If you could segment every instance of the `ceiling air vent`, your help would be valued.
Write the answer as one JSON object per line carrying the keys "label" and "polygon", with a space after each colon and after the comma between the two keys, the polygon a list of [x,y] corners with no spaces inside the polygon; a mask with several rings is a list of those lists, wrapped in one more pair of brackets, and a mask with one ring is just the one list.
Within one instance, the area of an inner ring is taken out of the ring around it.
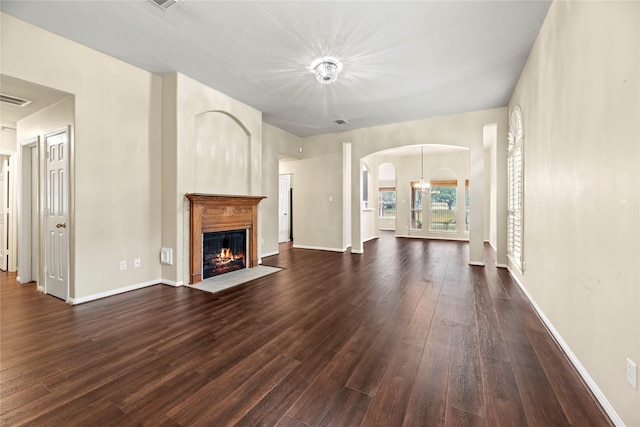
{"label": "ceiling air vent", "polygon": [[33,101],[13,96],[4,94],[0,94],[0,102],[16,106],[23,107],[30,104]]}
{"label": "ceiling air vent", "polygon": [[343,119],[336,119],[334,122],[340,125],[345,124],[349,123],[348,122],[347,120]]}
{"label": "ceiling air vent", "polygon": [[164,10],[168,9],[168,8],[177,3],[178,0],[149,0],[153,3]]}

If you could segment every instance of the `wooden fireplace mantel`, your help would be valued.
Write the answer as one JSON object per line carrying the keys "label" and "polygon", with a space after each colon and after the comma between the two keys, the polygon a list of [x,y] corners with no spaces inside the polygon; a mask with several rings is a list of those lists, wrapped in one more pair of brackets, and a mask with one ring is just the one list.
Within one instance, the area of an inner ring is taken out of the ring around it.
{"label": "wooden fireplace mantel", "polygon": [[265,196],[242,196],[189,193],[185,195],[190,202],[190,243],[189,247],[190,263],[190,285],[202,281],[202,233],[246,229],[248,234],[248,246],[249,252],[248,267],[252,268],[258,266],[258,222],[257,218],[258,204]]}

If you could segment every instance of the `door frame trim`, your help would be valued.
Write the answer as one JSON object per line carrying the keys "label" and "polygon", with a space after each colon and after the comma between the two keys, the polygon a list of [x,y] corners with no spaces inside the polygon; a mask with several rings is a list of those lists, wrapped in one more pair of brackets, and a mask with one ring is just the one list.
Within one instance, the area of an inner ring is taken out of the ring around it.
{"label": "door frame trim", "polygon": [[[38,189],[41,189],[40,144],[40,137],[36,136],[20,142],[20,173],[18,197],[19,199],[17,204],[19,221],[19,246],[18,263],[17,267],[18,271],[17,281],[22,284],[36,280],[38,289],[43,292],[44,288],[41,285],[40,274],[35,279],[31,274],[32,268],[32,246],[31,201],[32,197],[31,190],[32,186],[24,184],[30,182],[32,174],[31,161],[31,149],[35,146],[38,153]],[[38,230],[41,230],[41,219],[39,212],[38,217]],[[38,249],[38,260],[41,259],[40,243]],[[42,269],[38,265],[38,272],[41,273]],[[40,197],[37,204],[41,204]],[[38,236],[38,241],[41,241],[40,236]]]}

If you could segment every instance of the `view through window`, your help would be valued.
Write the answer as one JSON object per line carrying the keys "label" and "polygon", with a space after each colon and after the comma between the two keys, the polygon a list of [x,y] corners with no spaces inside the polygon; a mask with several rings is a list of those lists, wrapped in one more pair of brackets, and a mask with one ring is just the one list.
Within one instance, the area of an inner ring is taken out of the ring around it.
{"label": "view through window", "polygon": [[431,181],[430,196],[430,225],[429,229],[435,231],[456,231],[457,191],[457,180],[444,180],[442,181]]}
{"label": "view through window", "polygon": [[396,216],[396,192],[395,188],[389,187],[383,187],[379,189],[378,198],[378,202],[379,218],[391,218]]}

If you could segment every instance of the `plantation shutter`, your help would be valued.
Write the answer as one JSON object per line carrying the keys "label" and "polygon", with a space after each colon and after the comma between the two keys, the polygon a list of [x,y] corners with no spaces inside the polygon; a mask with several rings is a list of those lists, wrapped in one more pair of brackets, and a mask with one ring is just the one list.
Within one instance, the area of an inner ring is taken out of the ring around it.
{"label": "plantation shutter", "polygon": [[522,115],[519,107],[516,106],[512,111],[510,118],[509,134],[508,171],[508,243],[508,255],[517,268],[522,271],[523,263],[523,205],[524,201],[523,148],[524,139],[523,130]]}

